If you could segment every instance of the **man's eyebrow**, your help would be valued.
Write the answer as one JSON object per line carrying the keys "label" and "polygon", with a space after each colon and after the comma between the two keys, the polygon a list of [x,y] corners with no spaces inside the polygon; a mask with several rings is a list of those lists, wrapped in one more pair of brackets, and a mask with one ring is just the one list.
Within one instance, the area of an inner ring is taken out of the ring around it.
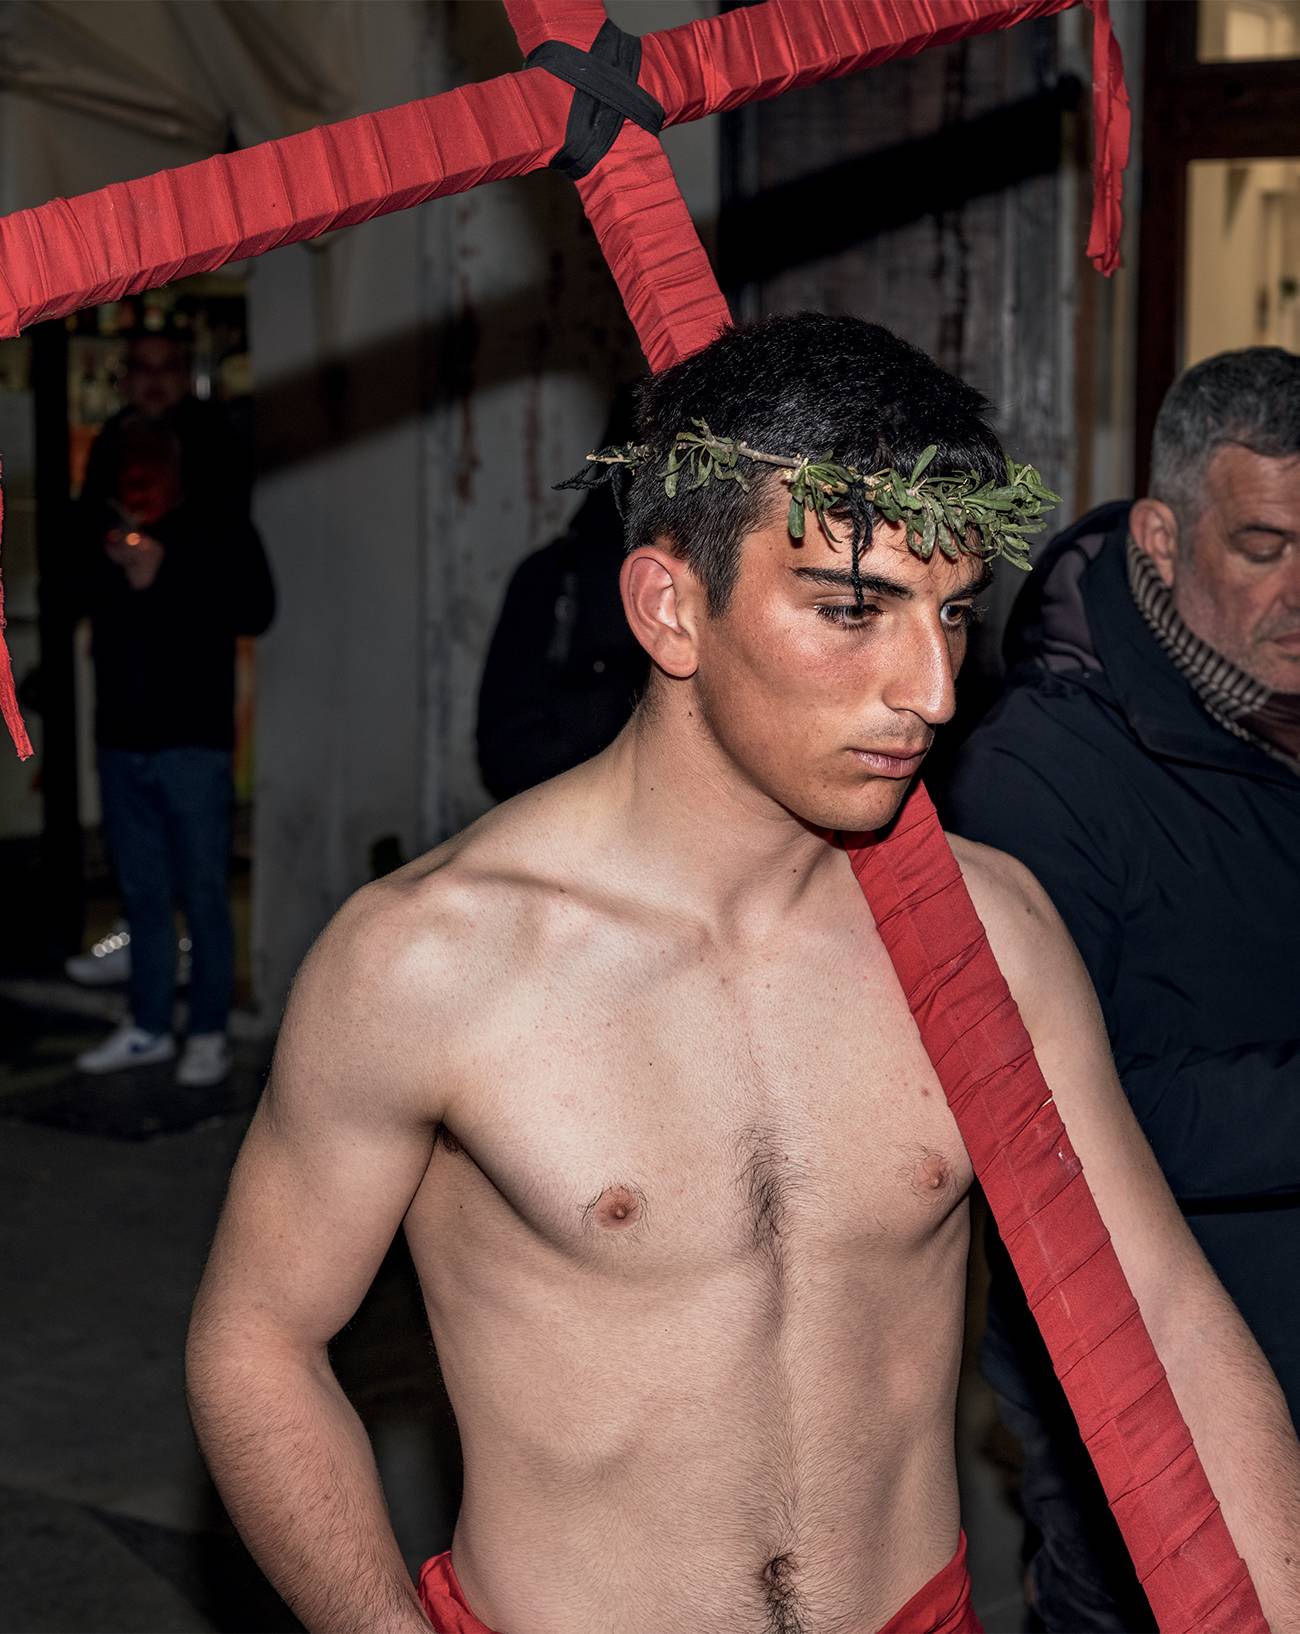
{"label": "man's eyebrow", "polygon": [[978,575],[965,586],[946,599],[949,602],[961,600],[977,595],[989,588],[993,582],[994,576],[992,567],[988,562],[984,562]]}
{"label": "man's eyebrow", "polygon": [[[853,591],[855,587],[852,574],[848,570],[832,567],[803,566],[789,569],[795,576],[833,588]],[[863,573],[858,580],[864,594],[891,596],[897,599],[911,599],[914,593],[908,585],[881,575]],[[959,601],[981,593],[993,582],[992,568],[986,562],[977,577],[945,598],[945,603]]]}
{"label": "man's eyebrow", "polygon": [[[833,588],[840,588],[851,591],[856,588],[853,576],[848,570],[829,567],[802,566],[789,569],[795,576]],[[912,599],[912,589],[904,583],[877,574],[861,573],[857,582],[865,594],[894,597],[898,599]]]}

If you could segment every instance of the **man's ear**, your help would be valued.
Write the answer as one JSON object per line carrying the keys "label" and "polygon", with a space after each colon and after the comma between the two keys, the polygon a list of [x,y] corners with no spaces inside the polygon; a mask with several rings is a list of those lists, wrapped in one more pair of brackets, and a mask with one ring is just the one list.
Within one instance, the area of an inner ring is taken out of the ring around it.
{"label": "man's ear", "polygon": [[694,674],[699,663],[697,633],[704,606],[704,588],[686,563],[658,544],[633,551],[623,562],[620,574],[620,588],[624,609],[634,635],[658,667],[673,678],[686,679]]}
{"label": "man's ear", "polygon": [[1172,589],[1174,582],[1179,538],[1177,521],[1171,508],[1163,502],[1152,498],[1142,498],[1135,502],[1130,513],[1129,528],[1135,543],[1151,558],[1166,589]]}

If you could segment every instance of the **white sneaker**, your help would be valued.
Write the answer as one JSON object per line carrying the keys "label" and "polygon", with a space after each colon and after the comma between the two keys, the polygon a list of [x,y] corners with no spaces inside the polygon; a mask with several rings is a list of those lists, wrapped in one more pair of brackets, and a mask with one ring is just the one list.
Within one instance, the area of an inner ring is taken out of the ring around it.
{"label": "white sneaker", "polygon": [[191,1034],[186,1040],[176,1074],[177,1084],[190,1087],[207,1087],[219,1083],[229,1075],[232,1067],[232,1057],[226,1034],[218,1032]]}
{"label": "white sneaker", "polygon": [[68,958],[65,962],[65,972],[70,979],[86,986],[103,986],[124,983],[130,978],[130,933],[125,920],[119,920],[107,935],[94,943],[88,952]]}
{"label": "white sneaker", "polygon": [[175,1044],[170,1034],[154,1034],[137,1027],[130,1019],[122,1023],[100,1044],[77,1056],[77,1066],[83,1073],[103,1074],[170,1060],[175,1054]]}

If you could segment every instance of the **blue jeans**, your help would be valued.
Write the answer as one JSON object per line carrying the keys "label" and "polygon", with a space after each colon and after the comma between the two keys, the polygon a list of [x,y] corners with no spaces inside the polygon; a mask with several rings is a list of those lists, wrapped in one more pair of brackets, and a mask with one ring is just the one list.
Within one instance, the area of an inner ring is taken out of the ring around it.
{"label": "blue jeans", "polygon": [[101,749],[98,756],[102,813],[106,841],[113,858],[131,938],[129,998],[135,1025],[155,1034],[171,1031],[177,954],[173,914],[179,900],[193,945],[188,1026],[191,1034],[226,1030],[233,986],[233,935],[227,891],[233,789],[232,757],[229,751],[199,747],[176,747],[147,752]]}

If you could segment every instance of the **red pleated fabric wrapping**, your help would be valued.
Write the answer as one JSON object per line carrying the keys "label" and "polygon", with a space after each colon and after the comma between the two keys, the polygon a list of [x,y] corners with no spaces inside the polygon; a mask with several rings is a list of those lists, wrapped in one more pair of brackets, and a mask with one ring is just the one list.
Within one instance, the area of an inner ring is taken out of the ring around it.
{"label": "red pleated fabric wrapping", "polygon": [[1119,266],[1122,225],[1122,177],[1130,153],[1131,111],[1123,70],[1122,53],[1111,23],[1108,0],[1085,0],[1093,15],[1093,207],[1086,253],[1099,271],[1108,276]]}
{"label": "red pleated fabric wrapping", "polygon": [[576,185],[652,370],[664,369],[711,342],[731,321],[730,314],[659,140],[629,122],[599,166]]}
{"label": "red pleated fabric wrapping", "polygon": [[544,166],[561,141],[571,92],[546,73],[510,75],[252,147],[0,218],[0,339],[38,322],[125,296],[384,214]]}
{"label": "red pleated fabric wrapping", "polygon": [[[545,166],[561,144],[571,91],[543,70],[531,70],[374,113],[0,218],[0,339],[37,323],[383,214]],[[667,124],[684,122],[963,37],[1068,9],[1080,0],[767,0],[763,3],[644,37],[640,83],[665,106]],[[1094,213],[1092,254],[1116,255],[1119,170],[1127,124],[1127,102],[1106,0],[1088,0],[1096,21],[1096,104],[1106,186],[1101,214]],[[525,52],[547,37],[588,45],[604,16],[599,0],[564,0],[553,9],[541,0],[510,0]]]}
{"label": "red pleated fabric wrapping", "polygon": [[[661,370],[707,344],[732,320],[659,138],[628,121],[601,162],[575,184],[651,368]],[[523,55],[549,39],[588,49],[606,18],[603,0],[503,0]],[[644,53],[657,36],[646,36],[639,83],[648,89]]]}
{"label": "red pleated fabric wrapping", "polygon": [[[668,124],[694,119],[828,79],[843,76],[970,35],[993,31],[1068,9],[1076,0],[771,0],[646,37],[640,83],[665,106]],[[1087,253],[1099,270],[1109,275],[1119,264],[1122,174],[1129,152],[1129,110],[1120,49],[1112,29],[1108,0],[1085,0],[1094,18],[1094,202]],[[542,0],[525,0],[536,12]]]}
{"label": "red pleated fabric wrapping", "polygon": [[[33,749],[19,710],[9,654],[3,633],[6,626],[4,607],[3,584],[0,580],[0,710],[21,761],[32,756]],[[3,485],[3,467],[0,463],[0,539],[3,534],[4,504]]]}
{"label": "red pleated fabric wrapping", "polygon": [[[544,70],[531,70],[339,123],[0,218],[0,339],[43,321],[400,209],[545,166],[561,145],[572,92]],[[770,0],[644,38],[640,83],[664,105],[669,124],[687,121],[962,37],[1067,9],[1079,0]],[[709,340],[727,319],[715,279],[657,142],[627,126],[602,165],[579,185],[652,366],[661,367]],[[1093,88],[1098,110],[1098,179],[1089,252],[1107,271],[1117,262],[1121,133],[1127,130],[1122,74],[1104,0],[1089,0],[1107,71]],[[510,12],[525,53],[548,37],[586,48],[605,18],[601,0],[510,0]],[[0,710],[21,753],[30,753],[4,656],[0,656]]]}
{"label": "red pleated fabric wrapping", "polygon": [[850,858],[1002,1235],[1163,1634],[1268,1634],[1244,1564],[1235,1549],[1011,997],[925,789],[917,785],[889,836],[849,846]]}

